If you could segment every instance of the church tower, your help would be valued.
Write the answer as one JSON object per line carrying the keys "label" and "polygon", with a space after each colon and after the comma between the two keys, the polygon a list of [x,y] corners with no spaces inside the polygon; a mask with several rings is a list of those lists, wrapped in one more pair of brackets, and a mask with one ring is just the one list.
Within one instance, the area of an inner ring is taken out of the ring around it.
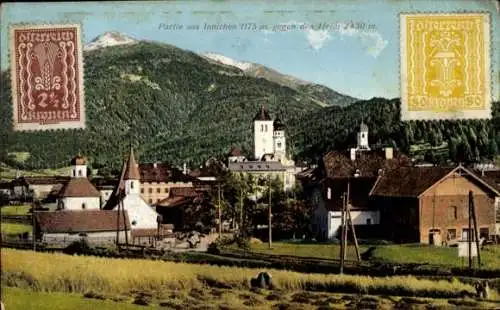
{"label": "church tower", "polygon": [[368,126],[362,121],[360,125],[360,130],[357,135],[357,149],[360,150],[370,150],[369,144],[368,141]]}
{"label": "church tower", "polygon": [[286,146],[285,127],[280,118],[278,116],[274,121],[273,128],[274,126],[273,137],[274,150],[273,152],[278,160],[281,160],[281,158],[285,158],[287,157],[286,150]]}
{"label": "church tower", "polygon": [[74,157],[71,161],[72,171],[71,177],[75,178],[76,177],[80,178],[78,177],[86,178],[87,176],[87,163],[86,158],[78,154],[78,155]]}
{"label": "church tower", "polygon": [[139,195],[140,191],[140,175],[137,163],[134,156],[133,150],[131,147],[128,160],[126,164],[126,169],[123,177],[125,190],[125,195]]}
{"label": "church tower", "polygon": [[254,124],[254,152],[255,160],[261,160],[264,154],[274,153],[273,126],[273,121],[270,117],[268,112],[263,105],[260,110],[256,115],[253,120]]}

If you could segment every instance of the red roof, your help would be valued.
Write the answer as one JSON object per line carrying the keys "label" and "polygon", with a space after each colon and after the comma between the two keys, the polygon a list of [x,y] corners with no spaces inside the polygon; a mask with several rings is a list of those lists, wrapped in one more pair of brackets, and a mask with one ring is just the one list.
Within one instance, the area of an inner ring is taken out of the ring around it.
{"label": "red roof", "polygon": [[[130,225],[127,211],[123,211],[119,213],[115,211],[99,210],[83,210],[81,211],[53,211],[39,212],[35,213],[35,219],[41,231],[47,233],[87,232],[116,231],[117,227],[117,217],[119,214],[119,230],[130,230]],[[123,218],[123,212],[125,212],[125,224]]]}
{"label": "red roof", "polygon": [[134,156],[133,149],[131,148],[128,161],[127,160],[126,168],[124,176],[124,180],[139,180],[140,178],[139,170]]}
{"label": "red roof", "polygon": [[353,176],[358,169],[360,176],[371,177],[379,175],[379,169],[382,169],[384,173],[385,173],[403,166],[411,166],[411,160],[405,155],[395,150],[392,159],[386,159],[384,149],[380,150],[364,151],[357,152],[355,161],[351,160],[350,155],[346,152],[334,151],[329,153],[324,156],[323,160],[326,176],[331,177],[346,177]]}
{"label": "red roof", "polygon": [[478,182],[487,187],[489,191],[498,192],[496,188],[479,176],[460,166],[454,168],[432,167],[402,167],[383,175],[377,182],[372,191],[371,195],[382,196],[413,197],[418,197],[429,188],[454,171],[459,171],[463,175]]}
{"label": "red roof", "polygon": [[232,148],[230,152],[230,156],[238,157],[242,156],[242,154],[240,150],[241,149],[236,148]]}
{"label": "red roof", "polygon": [[100,197],[100,193],[91,183],[87,178],[81,177],[76,177],[70,179],[61,189],[59,193],[59,197]]}
{"label": "red roof", "polygon": [[186,183],[191,182],[195,182],[198,180],[196,178],[185,174],[180,170],[174,167],[172,167],[166,164],[158,163],[157,164],[151,163],[148,163],[139,165],[140,177],[141,182],[181,182]]}

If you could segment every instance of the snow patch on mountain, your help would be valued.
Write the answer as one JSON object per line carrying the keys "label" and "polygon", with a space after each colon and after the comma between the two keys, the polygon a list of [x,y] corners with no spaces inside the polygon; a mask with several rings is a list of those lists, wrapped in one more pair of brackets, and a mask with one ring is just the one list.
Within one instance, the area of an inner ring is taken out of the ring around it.
{"label": "snow patch on mountain", "polygon": [[134,44],[138,42],[138,41],[118,32],[105,32],[97,37],[91,41],[86,45],[85,44],[84,50],[87,51],[94,50],[111,46],[124,45]]}
{"label": "snow patch on mountain", "polygon": [[244,71],[251,69],[254,65],[253,63],[240,61],[236,60],[230,58],[219,54],[213,53],[204,53],[200,55],[211,60],[218,62],[222,63],[222,64],[231,66],[236,67]]}

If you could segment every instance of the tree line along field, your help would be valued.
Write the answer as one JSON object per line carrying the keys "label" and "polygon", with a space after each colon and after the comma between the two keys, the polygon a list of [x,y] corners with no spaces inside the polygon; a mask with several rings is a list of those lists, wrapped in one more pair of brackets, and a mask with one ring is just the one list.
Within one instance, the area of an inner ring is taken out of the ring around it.
{"label": "tree line along field", "polygon": [[[250,289],[250,279],[256,276],[259,271],[255,269],[198,265],[134,259],[116,259],[34,252],[8,249],[2,249],[2,286],[7,309],[30,309],[12,296],[33,297],[33,302],[44,300],[58,300],[62,303],[85,304],[71,309],[81,309],[92,306],[92,301],[77,300],[77,296],[95,299],[107,299],[122,304],[144,304],[176,309],[314,309],[334,307],[360,306],[364,303],[373,306],[390,307],[403,303],[407,304],[466,305],[478,308],[493,308],[500,299],[497,293],[491,295],[488,301],[480,301],[469,298],[463,299],[464,295],[474,293],[474,288],[455,279],[450,281],[417,279],[411,276],[401,276],[380,278],[361,276],[306,274],[287,271],[267,270],[271,275],[275,287],[271,290]],[[137,272],[139,265],[141,272]],[[103,303],[103,308],[108,307]]]}

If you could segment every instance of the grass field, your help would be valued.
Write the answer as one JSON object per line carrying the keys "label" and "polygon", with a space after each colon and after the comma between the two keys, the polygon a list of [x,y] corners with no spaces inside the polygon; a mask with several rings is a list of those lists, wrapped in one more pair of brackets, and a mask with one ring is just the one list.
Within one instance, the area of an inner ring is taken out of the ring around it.
{"label": "grass field", "polygon": [[32,231],[32,227],[31,225],[12,223],[1,223],[1,232],[5,234],[11,234],[9,235],[15,234],[15,235],[24,233],[26,232],[31,233]]}
{"label": "grass field", "polygon": [[127,303],[118,303],[108,300],[85,299],[81,294],[73,294],[37,292],[30,291],[17,288],[6,287],[2,287],[2,300],[4,303],[6,309],[13,310],[69,310],[92,310],[97,309],[102,310],[112,310],[116,309],[135,310],[143,309],[146,307]]}
{"label": "grass field", "polygon": [[31,209],[31,205],[22,205],[18,206],[1,206],[0,209],[0,214],[3,215],[26,215],[30,214],[29,211]]}
{"label": "grass field", "polygon": [[[164,307],[168,309],[224,309],[229,310],[246,309],[324,309],[369,308],[389,309],[396,308],[410,309],[412,305],[439,307],[455,305],[469,306],[478,309],[488,308],[492,309],[500,304],[492,300],[487,302],[459,298],[462,291],[473,292],[473,287],[455,280],[449,281],[420,280],[413,277],[397,277],[375,278],[360,276],[306,274],[284,271],[268,270],[276,286],[274,290],[250,290],[249,280],[260,271],[255,269],[224,267],[133,259],[114,259],[6,249],[2,249],[2,288],[7,309],[138,309],[133,302]],[[493,298],[500,299],[497,293]]]}
{"label": "grass field", "polygon": [[[463,262],[457,255],[457,248],[445,247],[433,247],[424,245],[412,244],[404,245],[373,245],[374,249],[369,260],[390,263],[424,263],[457,267],[462,266]],[[268,249],[268,243],[252,244],[251,251],[257,253],[261,253],[273,255],[293,255],[303,257],[313,257],[327,259],[339,259],[340,245],[336,244],[308,244],[277,242],[272,244],[272,249]],[[483,264],[483,268],[500,269],[500,246],[488,246],[481,253],[481,259]],[[355,249],[353,245],[348,245],[346,258],[352,260],[356,259]],[[364,245],[360,245],[360,252],[363,253],[373,246]]]}
{"label": "grass field", "polygon": [[[81,256],[71,256],[55,253],[40,253],[2,248],[1,256],[3,267],[2,282],[8,286],[47,291],[77,292],[84,293],[90,290],[105,293],[121,294],[136,290],[155,290],[159,288],[179,289],[201,288],[207,285],[241,289],[249,287],[250,278],[257,276],[258,270],[246,268],[223,267],[133,259],[111,259]],[[442,281],[420,280],[410,276],[375,278],[365,276],[302,274],[295,272],[272,270],[273,281],[277,288],[288,290],[300,290],[350,292],[386,294],[390,292],[402,295],[436,297],[441,296],[448,297],[457,296],[463,291],[474,292],[472,286],[456,281]],[[139,267],[142,272],[137,272]]]}

